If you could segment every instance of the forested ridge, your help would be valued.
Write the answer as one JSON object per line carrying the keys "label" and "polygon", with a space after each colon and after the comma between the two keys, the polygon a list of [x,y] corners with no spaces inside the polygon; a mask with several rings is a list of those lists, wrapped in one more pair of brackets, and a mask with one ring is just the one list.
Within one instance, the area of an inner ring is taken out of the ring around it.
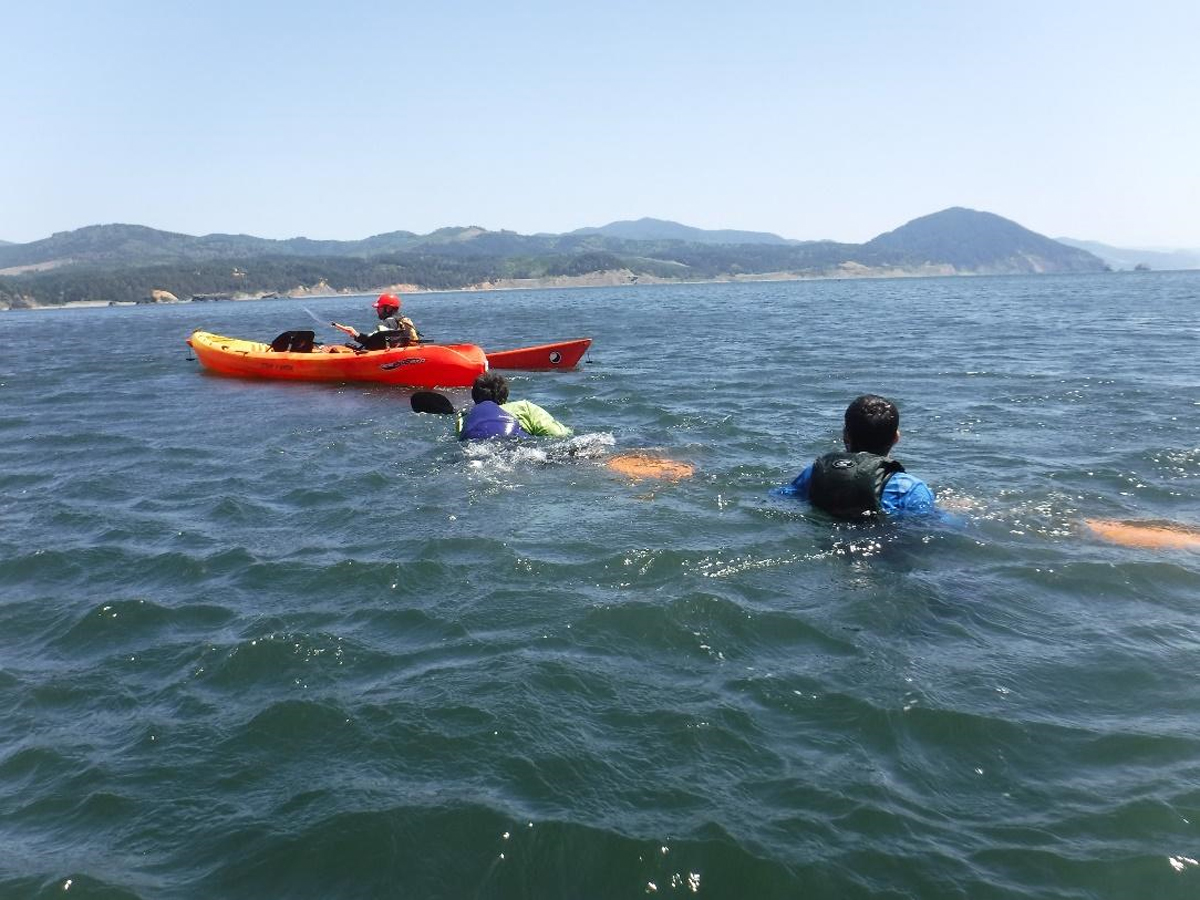
{"label": "forested ridge", "polygon": [[[729,243],[652,237],[654,233],[674,235],[687,226],[642,219],[639,240],[613,235],[631,233],[630,223],[614,223],[612,234],[596,229],[561,235],[525,235],[472,228],[447,228],[422,236],[400,231],[356,241],[269,240],[243,235],[190,236],[131,225],[92,226],[31,243],[0,245],[0,292],[0,306],[56,305],[84,301],[139,302],[165,291],[180,299],[309,291],[366,292],[401,283],[431,290],[464,288],[518,279],[575,278],[603,272],[623,272],[629,281],[645,275],[658,279],[703,280],[770,274],[799,277],[837,274],[845,266],[882,272],[997,273],[1103,271],[1104,263],[1085,251],[1060,244],[993,214],[955,208],[918,219],[862,245],[829,241],[789,242],[764,233],[763,242]],[[752,232],[711,232],[717,235],[757,236]]]}

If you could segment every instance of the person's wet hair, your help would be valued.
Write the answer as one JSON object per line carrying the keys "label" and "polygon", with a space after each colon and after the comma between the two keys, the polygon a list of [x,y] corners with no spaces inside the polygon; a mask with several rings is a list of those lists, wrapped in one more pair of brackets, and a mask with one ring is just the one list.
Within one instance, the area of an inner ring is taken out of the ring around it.
{"label": "person's wet hair", "polygon": [[899,424],[899,410],[893,402],[876,395],[861,395],[851,402],[845,413],[845,433],[848,451],[855,452],[865,451],[886,457],[895,442]]}
{"label": "person's wet hair", "polygon": [[480,403],[486,401],[491,401],[501,405],[508,401],[509,389],[507,381],[504,376],[497,372],[489,371],[478,376],[475,380],[472,387],[472,398],[475,403]]}

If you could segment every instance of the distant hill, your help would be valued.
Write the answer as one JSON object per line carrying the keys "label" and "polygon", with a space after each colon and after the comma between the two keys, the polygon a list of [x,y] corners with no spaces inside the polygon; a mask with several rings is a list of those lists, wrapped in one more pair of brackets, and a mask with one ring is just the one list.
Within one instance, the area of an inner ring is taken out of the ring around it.
{"label": "distant hill", "polygon": [[275,255],[305,257],[322,256],[350,256],[365,257],[408,249],[417,242],[418,236],[410,232],[399,231],[378,235],[358,241],[320,241],[301,237],[284,240],[273,240],[244,235],[213,234],[199,237],[128,224],[91,225],[73,231],[54,233],[51,237],[29,243],[0,246],[0,269],[20,266],[78,264],[145,265],[221,259],[241,259],[263,255]]}
{"label": "distant hill", "polygon": [[863,245],[868,265],[872,259],[885,259],[900,265],[948,264],[960,273],[985,274],[1023,274],[1103,271],[1105,267],[1101,260],[1084,250],[1066,246],[992,213],[956,207],[916,219],[895,230],[879,236]]}
{"label": "distant hill", "polygon": [[1085,250],[1102,259],[1115,270],[1131,270],[1138,266],[1142,266],[1156,270],[1179,270],[1200,269],[1200,249],[1148,250],[1143,250],[1113,247],[1099,242],[1057,237],[1059,243]]}
{"label": "distant hill", "polygon": [[0,246],[0,270],[18,267],[54,268],[79,264],[104,268],[250,259],[261,256],[311,258],[349,257],[367,259],[400,252],[455,257],[503,257],[604,252],[668,261],[711,259],[736,267],[738,258],[745,258],[754,272],[773,264],[781,271],[853,262],[865,266],[947,266],[960,273],[1095,271],[1104,268],[1100,260],[1077,248],[1067,247],[993,214],[957,207],[922,217],[862,245],[822,241],[791,241],[764,232],[708,231],[662,220],[646,219],[560,234],[523,235],[510,231],[491,231],[475,226],[442,228],[424,236],[400,230],[353,241],[316,240],[300,237],[280,241],[244,235],[213,234],[199,237],[125,224],[90,226],[29,243]]}
{"label": "distant hill", "polygon": [[[654,238],[630,238],[591,228],[565,234],[522,235],[511,231],[490,231],[475,226],[443,228],[424,236],[400,230],[356,241],[273,240],[244,235],[192,236],[133,225],[100,225],[59,233],[37,242],[0,246],[0,308],[88,300],[139,301],[166,291],[180,298],[211,295],[236,296],[318,291],[368,292],[384,286],[403,285],[442,289],[543,279],[581,278],[607,272],[608,284],[647,280],[697,281],[775,278],[980,274],[1022,274],[1105,271],[1106,263],[1086,251],[1058,243],[994,214],[955,207],[920,218],[861,245],[829,241],[741,240],[760,232],[708,231],[653,219],[641,234],[659,234]],[[680,234],[706,238],[686,240]]]}
{"label": "distant hill", "polygon": [[649,218],[618,221],[600,227],[578,229],[568,233],[575,236],[596,235],[634,241],[655,241],[672,240],[702,244],[788,244],[799,243],[772,233],[734,230],[707,230],[684,225],[671,221]]}
{"label": "distant hill", "polygon": [[65,265],[140,266],[220,260],[243,260],[261,256],[369,258],[399,252],[424,252],[454,256],[474,255],[499,256],[556,252],[561,246],[571,250],[597,249],[602,240],[556,235],[523,236],[511,231],[491,232],[476,226],[442,228],[424,236],[406,231],[395,231],[355,241],[316,240],[300,237],[283,240],[264,239],[247,235],[212,234],[199,237],[128,224],[111,224],[85,227],[29,243],[0,246],[0,270],[21,267],[53,268]]}

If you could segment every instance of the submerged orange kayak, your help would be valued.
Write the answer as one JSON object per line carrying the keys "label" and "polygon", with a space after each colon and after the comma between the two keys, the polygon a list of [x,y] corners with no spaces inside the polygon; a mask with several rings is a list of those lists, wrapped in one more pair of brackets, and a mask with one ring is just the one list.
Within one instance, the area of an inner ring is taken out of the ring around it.
{"label": "submerged orange kayak", "polygon": [[504,351],[488,351],[486,355],[489,367],[493,369],[531,369],[538,370],[574,367],[590,346],[591,338],[551,343]]}
{"label": "submerged orange kayak", "polygon": [[1110,520],[1086,519],[1085,523],[1090,530],[1102,539],[1127,546],[1148,549],[1200,549],[1200,529],[1175,523],[1141,522],[1126,522]]}
{"label": "submerged orange kayak", "polygon": [[435,387],[468,387],[477,376],[487,370],[487,359],[482,348],[469,344],[443,345],[427,344],[368,351],[355,350],[341,345],[316,345],[309,352],[273,351],[267,343],[227,337],[197,330],[187,341],[204,368],[229,376],[309,381],[374,382],[426,388]]}

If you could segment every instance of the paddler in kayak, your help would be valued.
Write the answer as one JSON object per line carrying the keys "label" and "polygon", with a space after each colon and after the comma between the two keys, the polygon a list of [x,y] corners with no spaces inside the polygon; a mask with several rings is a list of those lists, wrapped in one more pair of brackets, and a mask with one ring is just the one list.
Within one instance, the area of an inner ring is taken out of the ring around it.
{"label": "paddler in kayak", "polygon": [[533,436],[564,437],[571,435],[572,430],[558,422],[544,409],[529,401],[508,401],[509,387],[506,377],[497,372],[486,372],[476,378],[471,390],[474,406],[457,414],[456,431],[459,440],[516,439]]}
{"label": "paddler in kayak", "polygon": [[772,493],[804,500],[836,518],[854,520],[872,516],[923,515],[937,512],[934,494],[924,482],[908,474],[900,463],[890,457],[891,448],[899,441],[899,410],[893,402],[876,395],[863,395],[851,402],[845,413],[843,435],[845,452],[826,453],[804,469],[790,484],[774,489]]}
{"label": "paddler in kayak", "polygon": [[[420,335],[411,319],[399,315],[401,301],[395,294],[385,293],[380,295],[373,305],[379,319],[372,334],[386,333],[381,345],[390,346],[406,346],[417,343],[420,339]],[[330,325],[344,332],[361,345],[366,346],[371,334],[365,334],[350,326],[333,322]]]}

